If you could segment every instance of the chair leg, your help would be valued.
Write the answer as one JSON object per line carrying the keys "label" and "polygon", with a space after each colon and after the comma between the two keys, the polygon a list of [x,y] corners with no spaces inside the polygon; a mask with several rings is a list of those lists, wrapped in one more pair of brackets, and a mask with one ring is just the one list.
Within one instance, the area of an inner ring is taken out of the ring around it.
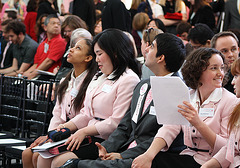
{"label": "chair leg", "polygon": [[6,167],[6,157],[4,153],[2,153],[2,164],[3,168]]}

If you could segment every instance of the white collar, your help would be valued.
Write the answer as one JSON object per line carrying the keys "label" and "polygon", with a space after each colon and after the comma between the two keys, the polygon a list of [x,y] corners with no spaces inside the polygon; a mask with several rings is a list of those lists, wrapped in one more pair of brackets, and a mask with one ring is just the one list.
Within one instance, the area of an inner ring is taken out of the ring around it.
{"label": "white collar", "polygon": [[115,71],[112,72],[112,73],[107,76],[107,79],[111,80],[112,79],[115,77],[114,73]]}
{"label": "white collar", "polygon": [[[221,101],[222,95],[222,88],[216,88],[210,95],[207,99],[208,100],[205,100],[202,104],[202,105],[206,104],[210,104],[208,103],[211,102],[215,103],[219,101],[220,99]],[[191,102],[195,104],[196,103],[198,102],[200,105],[200,100],[198,90],[194,90],[196,91],[194,93],[190,95]]]}
{"label": "white collar", "polygon": [[68,87],[66,91],[68,91],[72,88],[76,88],[76,90],[79,83],[80,81],[81,83],[81,80],[85,77],[88,72],[88,70],[86,70],[79,75],[80,76],[75,77],[74,74],[75,71],[74,70],[71,74],[71,79],[69,83]]}
{"label": "white collar", "polygon": [[170,77],[174,74],[172,73],[174,72],[170,73],[162,77]]}

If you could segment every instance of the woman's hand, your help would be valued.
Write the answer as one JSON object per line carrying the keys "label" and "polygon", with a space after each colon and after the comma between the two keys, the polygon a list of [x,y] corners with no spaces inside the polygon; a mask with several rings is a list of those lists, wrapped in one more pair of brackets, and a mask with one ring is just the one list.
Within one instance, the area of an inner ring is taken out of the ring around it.
{"label": "woman's hand", "polygon": [[[30,146],[30,148],[32,148],[36,146],[37,146],[42,143],[49,138],[48,137],[47,135],[45,136],[41,136],[36,139]],[[50,138],[47,142],[51,141]]]}
{"label": "woman's hand", "polygon": [[152,162],[152,160],[145,154],[141,154],[143,155],[140,155],[136,158],[134,159],[132,164],[131,168],[151,168]]}
{"label": "woman's hand", "polygon": [[59,131],[63,128],[66,128],[64,124],[60,124],[54,129],[58,131]]}
{"label": "woman's hand", "polygon": [[82,142],[86,136],[82,130],[81,129],[75,132],[75,133],[71,135],[65,143],[65,145],[69,144],[67,148],[67,150],[73,151],[74,149],[78,150]]}
{"label": "woman's hand", "polygon": [[193,126],[196,128],[198,127],[198,125],[202,123],[202,121],[199,117],[197,110],[191,105],[192,104],[186,101],[183,102],[184,105],[178,105],[178,108],[181,108],[177,111],[182,114],[182,116],[186,118],[191,124]]}

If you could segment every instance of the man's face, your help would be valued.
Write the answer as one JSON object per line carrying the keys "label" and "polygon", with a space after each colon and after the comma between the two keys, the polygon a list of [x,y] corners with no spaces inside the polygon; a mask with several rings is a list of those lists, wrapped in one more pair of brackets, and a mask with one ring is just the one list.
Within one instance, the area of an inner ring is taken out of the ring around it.
{"label": "man's face", "polygon": [[20,38],[18,34],[17,36],[11,29],[8,33],[9,41],[12,41],[13,44],[18,44],[20,42]]}
{"label": "man's face", "polygon": [[204,47],[202,44],[194,42],[194,41],[190,39],[190,43],[193,49],[194,50],[195,50],[201,47]]}
{"label": "man's face", "polygon": [[9,19],[8,16],[7,12],[6,14],[5,12],[2,17],[2,22]]}
{"label": "man's face", "polygon": [[238,58],[239,54],[239,48],[236,40],[231,36],[225,36],[223,37],[219,37],[216,41],[216,43],[215,48],[223,53],[223,54],[225,58],[225,62],[228,66],[228,68],[230,68],[233,62]]}
{"label": "man's face", "polygon": [[57,18],[52,18],[48,21],[50,22],[46,25],[48,26],[45,26],[45,31],[46,29],[47,33],[54,35],[56,35],[60,34],[61,30],[61,24],[59,19]]}
{"label": "man's face", "polygon": [[156,40],[154,40],[152,44],[148,47],[146,49],[146,56],[145,64],[150,70],[157,62],[157,56],[156,58],[157,51],[157,47]]}
{"label": "man's face", "polygon": [[2,35],[6,41],[7,39],[8,41],[8,33],[6,33],[6,25],[4,26],[2,26]]}

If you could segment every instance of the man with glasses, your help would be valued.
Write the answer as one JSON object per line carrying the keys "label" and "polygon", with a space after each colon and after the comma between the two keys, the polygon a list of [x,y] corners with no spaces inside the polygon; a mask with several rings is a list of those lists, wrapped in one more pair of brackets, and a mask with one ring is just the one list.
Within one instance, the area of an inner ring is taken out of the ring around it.
{"label": "man with glasses", "polygon": [[200,24],[196,24],[195,27],[191,28],[188,35],[188,39],[190,42],[191,46],[193,50],[197,49],[201,47],[210,47],[210,41],[213,36],[214,36],[214,32],[205,24],[199,23]]}
{"label": "man with glasses", "polygon": [[35,78],[38,74],[38,70],[48,71],[49,72],[53,72],[54,68],[56,67],[60,67],[61,65],[61,58],[65,51],[66,41],[62,38],[60,34],[61,32],[61,26],[60,19],[55,15],[48,15],[44,23],[44,27],[46,31],[47,35],[47,37],[39,46],[35,55],[34,60],[34,64],[24,73],[22,74],[30,79]]}
{"label": "man with glasses", "polygon": [[234,33],[227,31],[223,31],[225,32],[221,32],[213,36],[212,40],[211,41],[211,47],[216,49],[222,52],[225,58],[225,65],[226,63],[225,74],[223,84],[224,87],[231,92],[234,93],[233,85],[231,85],[231,80],[232,82],[233,77],[230,71],[232,63],[239,57],[239,45],[238,47],[239,41],[237,37]]}

